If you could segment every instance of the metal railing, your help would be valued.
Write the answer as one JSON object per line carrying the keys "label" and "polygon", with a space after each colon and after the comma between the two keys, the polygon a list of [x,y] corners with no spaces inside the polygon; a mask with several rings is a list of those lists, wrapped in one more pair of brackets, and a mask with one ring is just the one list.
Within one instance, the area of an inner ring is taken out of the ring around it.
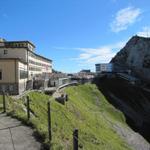
{"label": "metal railing", "polygon": [[[15,114],[15,112],[17,112],[17,110],[21,110],[19,111],[23,112],[24,116],[23,116],[26,121],[26,123],[28,123],[30,124],[32,119],[34,118],[38,119],[39,123],[43,123],[42,122],[39,117],[34,111],[31,106],[32,104],[32,100],[29,96],[25,96],[22,100],[22,102],[18,103],[21,100],[15,100],[8,96],[7,94],[3,93],[2,97],[1,110],[4,113],[6,113],[13,116],[14,114],[16,115],[14,116],[17,117],[18,117],[17,114]],[[60,112],[60,110],[53,110],[51,107],[51,103],[49,100],[46,105],[48,106],[43,106],[42,109],[44,113],[47,116],[44,118],[47,118],[47,127],[46,131],[48,136],[48,145],[49,149],[51,149],[52,137],[53,137],[52,124],[51,117],[52,113],[50,112],[54,112],[61,113],[61,117],[63,117],[68,120],[68,123],[71,123],[70,120],[65,113]],[[73,130],[69,132],[72,132],[72,138],[73,150],[78,150],[79,146],[79,144],[78,129],[75,128],[73,124],[69,124],[71,125]],[[36,104],[39,108],[40,107],[42,106],[38,105],[38,103]],[[80,140],[80,144],[82,142],[83,144],[82,140]],[[19,120],[20,119],[23,119],[21,118],[19,116]]]}

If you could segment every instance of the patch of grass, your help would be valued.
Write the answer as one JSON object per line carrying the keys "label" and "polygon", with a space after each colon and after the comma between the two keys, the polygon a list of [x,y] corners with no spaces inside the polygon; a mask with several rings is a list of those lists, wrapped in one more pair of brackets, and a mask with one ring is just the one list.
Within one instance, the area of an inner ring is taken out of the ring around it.
{"label": "patch of grass", "polygon": [[[65,91],[68,95],[69,99],[64,106],[55,101],[53,98],[41,93],[35,92],[30,92],[29,96],[31,100],[30,105],[32,113],[31,117],[30,122],[35,129],[43,140],[44,144],[48,144],[48,132],[47,109],[47,103],[50,99],[51,103],[52,139],[52,149],[57,150],[69,150],[73,149],[72,145],[72,134],[74,129],[77,128],[79,129],[79,149],[88,150],[130,150],[130,148],[117,133],[113,130],[112,124],[118,123],[125,124],[125,119],[122,113],[114,108],[113,106],[109,104],[105,98],[95,85],[89,84],[74,86],[66,88]],[[25,106],[25,102],[22,98],[21,100],[10,103],[13,101],[9,99],[9,108],[8,112],[12,113],[13,115],[18,117],[22,119],[26,122],[27,121],[26,114],[25,109],[24,111]]]}
{"label": "patch of grass", "polygon": [[3,110],[3,99],[1,95],[0,96],[0,112],[4,111]]}

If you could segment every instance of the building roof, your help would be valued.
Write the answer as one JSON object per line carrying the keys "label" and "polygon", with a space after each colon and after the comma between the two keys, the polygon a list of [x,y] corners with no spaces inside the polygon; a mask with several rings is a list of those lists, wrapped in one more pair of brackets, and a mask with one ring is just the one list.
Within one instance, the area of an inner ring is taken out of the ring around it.
{"label": "building roof", "polygon": [[41,59],[46,59],[48,61],[52,62],[52,60],[40,55],[35,53],[36,52],[30,51],[32,53],[38,57],[43,58]]}
{"label": "building roof", "polygon": [[[0,43],[27,43],[31,44],[35,49],[35,45],[31,42],[27,40],[23,41],[6,41],[6,40],[1,38]],[[35,52],[32,51],[28,49],[29,51],[38,57],[39,57],[48,61],[52,62],[52,60],[47,58],[35,53]],[[4,47],[5,47],[5,46],[4,45]]]}
{"label": "building roof", "polygon": [[31,44],[35,49],[35,45],[31,42],[27,40],[23,41],[7,41],[5,40],[1,42],[6,43],[28,43]]}

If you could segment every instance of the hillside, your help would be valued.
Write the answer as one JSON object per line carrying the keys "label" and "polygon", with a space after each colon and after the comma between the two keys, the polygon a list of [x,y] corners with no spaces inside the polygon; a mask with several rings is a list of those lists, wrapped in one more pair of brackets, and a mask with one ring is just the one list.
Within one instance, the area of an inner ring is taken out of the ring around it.
{"label": "hillside", "polygon": [[99,78],[95,79],[95,81],[97,85],[107,98],[107,100],[117,108],[123,112],[126,117],[126,120],[129,125],[137,132],[138,132],[142,135],[150,142],[150,134],[149,130],[150,122],[150,97],[150,93],[139,87],[131,85],[127,81],[122,79],[118,77],[114,78],[108,78],[104,77],[106,78]]}
{"label": "hillside", "polygon": [[[89,84],[84,85],[76,86],[66,88],[65,91],[68,94],[69,98],[65,105],[62,105],[53,100],[53,98],[41,93],[36,92],[32,92],[29,94],[31,101],[31,110],[33,115],[31,117],[30,123],[36,130],[42,139],[44,139],[43,143],[48,143],[47,118],[47,102],[50,98],[51,102],[52,129],[52,149],[57,150],[62,150],[60,149],[68,150],[72,150],[72,133],[74,128],[79,128],[79,149],[90,150],[129,150],[134,149],[141,150],[143,145],[148,146],[146,142],[143,138],[136,134],[126,125],[125,120],[123,114],[112,106],[99,91],[95,85]],[[10,114],[19,118],[25,122],[27,121],[26,114],[24,110],[25,103],[24,98],[22,100],[14,102],[11,98],[7,97],[7,112]],[[140,141],[142,142],[141,146],[142,147],[138,146]],[[132,138],[137,137],[135,141]]]}
{"label": "hillside", "polygon": [[124,48],[121,49],[111,61],[113,63],[116,65],[123,66],[129,68],[137,75],[142,78],[150,81],[150,75],[149,77],[150,71],[150,38],[141,37],[137,36],[133,36],[127,43]]}

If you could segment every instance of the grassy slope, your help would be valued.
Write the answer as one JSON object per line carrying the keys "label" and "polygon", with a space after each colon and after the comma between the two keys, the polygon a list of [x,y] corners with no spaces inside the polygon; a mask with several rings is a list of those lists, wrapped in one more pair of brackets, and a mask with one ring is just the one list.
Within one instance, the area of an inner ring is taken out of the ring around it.
{"label": "grassy slope", "polygon": [[[52,118],[52,145],[53,149],[57,149],[72,150],[72,132],[74,128],[79,128],[79,149],[90,150],[126,150],[130,149],[126,143],[122,140],[112,128],[112,124],[120,123],[124,125],[125,123],[123,114],[118,111],[112,106],[108,103],[102,94],[100,93],[95,85],[87,84],[85,85],[75,86],[66,88],[65,91],[69,96],[69,100],[64,106],[58,103],[48,96],[40,93],[33,92],[29,94],[31,100],[31,107],[32,111],[36,114],[36,117],[32,117],[31,121],[33,125],[44,138],[46,143],[48,142],[47,121],[47,100],[51,99],[51,106],[52,110],[51,114]],[[18,117],[26,120],[26,115],[20,106],[22,106],[22,101],[20,101],[18,106],[18,103],[14,105],[9,103],[9,111],[11,111],[11,108],[15,109],[15,115],[20,116]]]}
{"label": "grassy slope", "polygon": [[0,97],[0,111],[3,111],[3,102],[1,94]]}

